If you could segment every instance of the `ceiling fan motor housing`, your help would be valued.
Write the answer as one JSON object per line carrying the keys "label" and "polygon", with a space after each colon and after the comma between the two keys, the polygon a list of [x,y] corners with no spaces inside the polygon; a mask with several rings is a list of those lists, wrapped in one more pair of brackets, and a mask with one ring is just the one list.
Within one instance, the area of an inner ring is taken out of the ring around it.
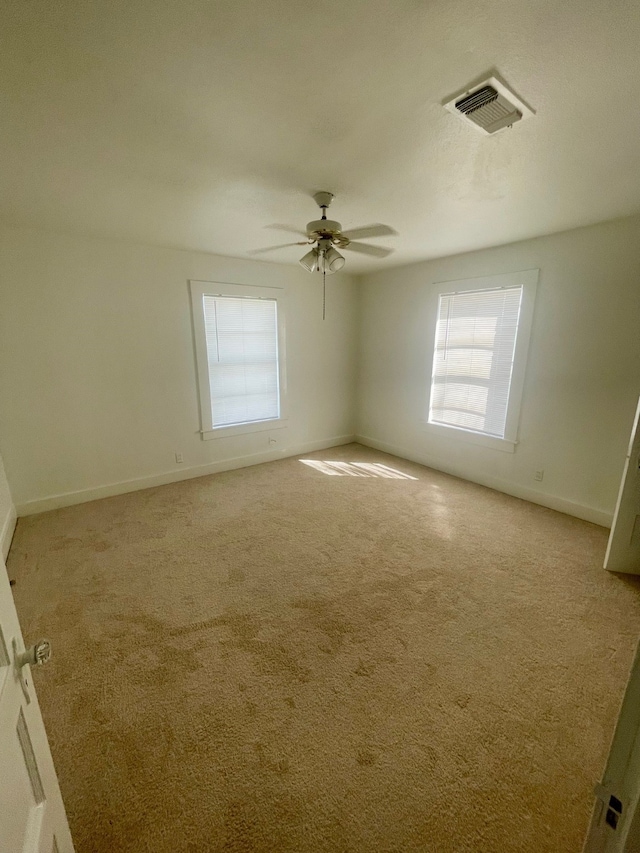
{"label": "ceiling fan motor housing", "polygon": [[326,236],[332,238],[340,233],[342,229],[341,223],[334,220],[324,219],[321,219],[308,222],[306,227],[308,238],[321,239]]}

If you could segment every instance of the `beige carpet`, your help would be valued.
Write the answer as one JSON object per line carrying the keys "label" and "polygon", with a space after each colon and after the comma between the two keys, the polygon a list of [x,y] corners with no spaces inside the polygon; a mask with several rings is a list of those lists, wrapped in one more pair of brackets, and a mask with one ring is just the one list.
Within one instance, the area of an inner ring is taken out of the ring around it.
{"label": "beige carpet", "polygon": [[602,571],[606,530],[353,444],[311,455],[312,459],[366,464],[311,467],[294,458],[20,519],[8,565],[26,639],[46,635],[54,642],[54,660],[35,677],[78,853],[285,853],[410,853],[417,850],[438,853],[579,853],[592,803],[591,788],[601,773],[640,627],[640,582]]}

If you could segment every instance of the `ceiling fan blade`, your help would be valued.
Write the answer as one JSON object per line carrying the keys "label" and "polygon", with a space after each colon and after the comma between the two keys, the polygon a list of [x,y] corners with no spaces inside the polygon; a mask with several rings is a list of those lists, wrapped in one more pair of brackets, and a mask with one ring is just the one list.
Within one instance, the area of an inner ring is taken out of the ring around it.
{"label": "ceiling fan blade", "polygon": [[392,236],[397,234],[397,232],[389,226],[382,224],[373,224],[368,226],[364,226],[359,228],[351,229],[342,233],[350,240],[356,239],[369,238],[381,236]]}
{"label": "ceiling fan blade", "polygon": [[287,233],[291,233],[307,238],[307,234],[303,231],[296,227],[284,224],[277,224],[266,225],[265,228],[272,230],[286,231]]}
{"label": "ceiling fan blade", "polygon": [[298,242],[283,244],[267,247],[251,250],[246,253],[252,255],[264,253],[281,249],[294,246],[304,245],[308,245],[307,241],[303,242]]}
{"label": "ceiling fan blade", "polygon": [[347,246],[341,247],[348,251],[354,251],[360,253],[382,258],[391,254],[395,250],[388,248],[365,244],[366,243],[355,242],[351,241]]}

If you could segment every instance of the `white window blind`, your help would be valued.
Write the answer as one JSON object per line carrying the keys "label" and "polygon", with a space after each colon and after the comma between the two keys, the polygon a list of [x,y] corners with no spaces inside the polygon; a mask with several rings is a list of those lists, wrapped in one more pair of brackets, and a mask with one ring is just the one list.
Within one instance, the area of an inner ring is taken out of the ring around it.
{"label": "white window blind", "polygon": [[276,299],[217,296],[204,294],[203,299],[204,320],[211,405],[212,423],[214,428],[280,418],[277,305]]}
{"label": "white window blind", "polygon": [[444,294],[440,295],[430,402],[429,422],[451,426],[504,438],[523,286],[505,288]]}

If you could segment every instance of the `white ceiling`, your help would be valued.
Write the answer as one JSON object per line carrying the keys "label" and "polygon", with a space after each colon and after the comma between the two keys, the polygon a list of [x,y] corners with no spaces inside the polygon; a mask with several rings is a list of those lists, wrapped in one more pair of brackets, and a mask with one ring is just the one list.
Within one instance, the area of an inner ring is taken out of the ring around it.
{"label": "white ceiling", "polygon": [[[640,3],[594,0],[331,0],[135,0],[4,0],[0,44],[0,87],[3,97],[0,125],[0,216],[3,221],[189,248],[242,257],[250,250],[287,241],[287,235],[265,226],[284,222],[300,227],[318,215],[310,193],[324,188],[337,194],[330,213],[347,228],[377,222],[393,225],[399,236],[375,240],[396,249],[384,262],[349,253],[347,270],[361,271],[508,242],[640,211],[640,110],[636,101],[640,74]],[[538,114],[490,138],[445,111],[441,103],[494,68]],[[298,246],[269,254],[266,259],[295,263],[303,252]]]}

